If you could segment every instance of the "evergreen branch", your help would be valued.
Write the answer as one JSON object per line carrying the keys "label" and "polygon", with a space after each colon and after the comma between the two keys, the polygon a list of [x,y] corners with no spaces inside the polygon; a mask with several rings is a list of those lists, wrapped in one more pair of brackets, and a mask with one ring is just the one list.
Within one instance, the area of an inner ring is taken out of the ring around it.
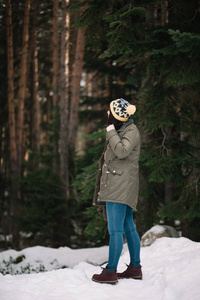
{"label": "evergreen branch", "polygon": [[161,146],[160,145],[161,150],[161,154],[164,158],[165,156],[165,150],[166,152],[166,156],[169,156],[170,151],[165,145],[166,139],[167,141],[167,136],[165,132],[164,131],[163,127],[161,125],[161,130],[163,134],[163,140]]}

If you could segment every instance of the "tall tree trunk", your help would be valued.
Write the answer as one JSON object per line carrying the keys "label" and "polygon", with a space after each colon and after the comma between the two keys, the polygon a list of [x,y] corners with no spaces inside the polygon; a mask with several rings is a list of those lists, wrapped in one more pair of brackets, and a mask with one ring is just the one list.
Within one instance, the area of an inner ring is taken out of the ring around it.
{"label": "tall tree trunk", "polygon": [[[7,67],[8,89],[8,108],[9,130],[9,137],[10,155],[11,177],[11,184],[10,197],[12,200],[15,195],[16,197],[18,187],[16,182],[13,178],[13,176],[16,176],[17,170],[17,153],[16,140],[15,115],[14,92],[14,68],[13,49],[13,45],[12,22],[12,11],[11,0],[7,0],[6,5],[6,19],[7,41]],[[13,246],[18,249],[19,243],[19,233],[17,225],[9,218],[8,223],[7,234],[12,234],[13,238]],[[11,201],[9,215],[13,217],[17,215],[17,207],[15,202]]]}
{"label": "tall tree trunk", "polygon": [[167,22],[168,24],[168,1],[163,1],[165,2],[161,3],[161,25],[164,26]]}
{"label": "tall tree trunk", "polygon": [[25,0],[24,21],[23,29],[22,46],[21,66],[20,73],[19,85],[18,98],[18,104],[17,125],[17,151],[18,171],[17,169],[18,174],[17,174],[20,178],[21,174],[22,154],[22,152],[23,132],[24,118],[24,106],[26,90],[26,83],[27,61],[28,51],[29,31],[29,27],[30,5],[30,0]]}
{"label": "tall tree trunk", "polygon": [[9,137],[10,153],[10,157],[11,173],[14,174],[16,173],[17,153],[15,135],[15,115],[14,94],[14,69],[13,64],[14,66],[13,51],[13,45],[12,24],[12,13],[11,0],[7,0],[6,5],[6,17],[7,39],[7,65],[8,87],[8,107],[9,127]]}
{"label": "tall tree trunk", "polygon": [[[75,58],[76,48],[76,44],[78,29],[74,25],[79,15],[80,14],[76,11],[71,11],[70,14],[70,27],[69,44],[69,58],[70,56],[69,63],[69,71],[71,75],[72,73],[72,68]],[[77,0],[70,0],[70,6],[77,4]],[[71,86],[71,82],[72,78],[70,76],[69,81],[69,86]]]}
{"label": "tall tree trunk", "polygon": [[63,187],[64,194],[67,200],[68,205],[69,193],[69,178],[68,155],[68,113],[69,91],[69,12],[68,10],[69,0],[62,0],[62,16],[61,49],[61,86],[60,109],[60,176]]}
{"label": "tall tree trunk", "polygon": [[72,68],[72,72],[71,93],[71,99],[70,112],[69,133],[69,143],[70,151],[73,153],[75,149],[76,141],[76,137],[78,125],[79,110],[80,94],[80,86],[81,78],[83,67],[84,49],[85,39],[85,30],[87,29],[81,29],[79,28],[77,37],[76,46],[76,51],[75,60]]}
{"label": "tall tree trunk", "polygon": [[[70,113],[69,126],[69,145],[70,153],[73,156],[75,150],[76,144],[76,139],[78,127],[79,115],[80,90],[80,85],[83,68],[84,49],[85,41],[85,34],[86,28],[84,29],[79,28],[77,33],[75,51],[75,56],[72,68],[71,84],[70,88],[71,94]],[[80,15],[84,12],[87,5],[87,3],[80,9]]]}
{"label": "tall tree trunk", "polygon": [[54,0],[53,3],[53,117],[54,135],[53,144],[54,154],[53,165],[53,169],[57,174],[58,172],[59,167],[58,158],[58,131],[57,133],[58,127],[58,108],[59,96],[58,92],[59,88],[59,46],[58,48],[59,42],[59,23],[58,18],[59,18],[58,14],[59,4],[59,0]]}
{"label": "tall tree trunk", "polygon": [[39,11],[40,0],[35,0],[33,3],[34,14],[33,17],[33,26],[32,43],[33,49],[32,47],[33,65],[33,95],[32,126],[32,149],[34,153],[39,154],[40,152],[40,119],[39,98],[39,91],[38,60],[37,39],[37,23],[38,19]]}

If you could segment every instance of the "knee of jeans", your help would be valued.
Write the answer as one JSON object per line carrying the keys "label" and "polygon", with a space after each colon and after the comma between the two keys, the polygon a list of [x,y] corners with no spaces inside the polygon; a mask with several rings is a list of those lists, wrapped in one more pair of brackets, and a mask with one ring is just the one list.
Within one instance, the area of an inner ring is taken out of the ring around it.
{"label": "knee of jeans", "polygon": [[131,228],[124,230],[124,232],[125,236],[126,235],[130,234],[134,232],[136,232],[136,228]]}
{"label": "knee of jeans", "polygon": [[109,230],[109,234],[112,235],[117,235],[118,234],[123,235],[123,231],[113,230]]}

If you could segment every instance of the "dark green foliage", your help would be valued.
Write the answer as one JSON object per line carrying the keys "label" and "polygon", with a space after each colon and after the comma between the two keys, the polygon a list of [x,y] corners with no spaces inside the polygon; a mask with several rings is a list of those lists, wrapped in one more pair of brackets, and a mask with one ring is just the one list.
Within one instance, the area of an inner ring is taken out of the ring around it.
{"label": "dark green foliage", "polygon": [[82,225],[81,225],[84,229],[84,235],[88,240],[88,245],[101,245],[108,241],[107,223],[103,219],[102,215],[98,215],[97,210],[98,206],[92,206],[93,196],[95,187],[96,177],[98,169],[98,161],[103,152],[105,145],[105,130],[99,130],[85,137],[86,138],[96,142],[95,144],[87,150],[85,156],[81,158],[79,163],[80,171],[76,178],[74,185],[77,189],[80,195],[81,202],[79,204],[79,210],[83,211],[84,218],[82,215]]}
{"label": "dark green foliage", "polygon": [[98,215],[97,211],[97,207],[87,207],[86,210],[85,214],[86,214],[89,221],[85,229],[85,234],[88,239],[94,244],[92,245],[102,245],[106,243],[108,243],[108,239],[107,222],[104,220],[102,215]]}
{"label": "dark green foliage", "polygon": [[65,245],[69,239],[66,235],[66,228],[67,207],[65,201],[61,196],[61,184],[58,175],[54,174],[50,168],[46,167],[46,168],[29,172],[27,174],[20,182],[21,189],[22,193],[22,198],[20,202],[21,211],[20,216],[18,219],[21,229],[27,233],[31,233],[31,238],[34,238],[38,234],[42,236],[40,243],[46,243],[46,239],[52,246]]}
{"label": "dark green foliage", "polygon": [[16,263],[16,260],[15,260],[10,256],[8,261],[3,260],[1,264],[0,262],[0,273],[4,275],[8,275],[6,274],[12,275],[27,274],[43,272],[46,272],[45,266],[39,261],[35,262],[37,266],[33,266],[28,263],[24,266],[22,266],[21,265],[20,270],[15,267]]}
{"label": "dark green foliage", "polygon": [[161,207],[158,213],[161,218],[170,218],[176,220],[182,220],[183,222],[187,222],[188,237],[192,239],[199,240],[200,238],[200,230],[199,226],[200,222],[200,197],[199,195],[200,181],[195,179],[193,182],[184,185],[182,190],[180,193],[178,200],[167,205],[168,206]]}
{"label": "dark green foliage", "polygon": [[156,59],[160,61],[161,56],[165,60],[161,70],[166,77],[166,82],[173,84],[178,84],[182,85],[187,84],[192,84],[196,83],[200,81],[199,75],[200,71],[199,62],[200,64],[200,34],[197,34],[186,32],[181,33],[179,29],[175,31],[170,29],[168,31],[170,38],[171,36],[171,41],[167,47],[152,51],[152,59]]}
{"label": "dark green foliage", "polygon": [[[168,17],[166,22],[161,23],[161,5],[166,1],[108,0],[89,0],[86,11],[77,21],[76,26],[87,27],[85,52],[84,71],[94,75],[98,83],[98,96],[85,96],[86,92],[82,88],[80,116],[80,124],[91,122],[95,131],[86,137],[85,155],[77,159],[76,164],[70,161],[71,171],[71,182],[76,176],[68,209],[64,200],[61,196],[61,184],[59,178],[52,170],[53,138],[59,143],[59,125],[55,127],[48,118],[53,115],[51,102],[52,62],[52,50],[50,46],[52,23],[52,2],[45,0],[40,3],[37,32],[37,42],[39,58],[39,84],[42,134],[45,141],[41,146],[40,158],[34,158],[30,152],[28,164],[23,167],[24,175],[20,183],[22,194],[20,201],[21,216],[18,220],[23,231],[30,232],[36,237],[40,234],[45,242],[55,246],[65,244],[70,232],[75,246],[99,245],[107,241],[106,222],[96,212],[97,207],[91,207],[99,156],[103,153],[105,139],[106,111],[111,100],[122,97],[137,105],[137,110],[134,119],[141,132],[142,146],[140,165],[140,200],[136,216],[138,228],[141,234],[162,218],[165,223],[172,224],[176,219],[187,223],[187,232],[182,232],[186,236],[190,236],[188,232],[193,232],[192,238],[200,241],[199,226],[200,221],[199,208],[199,160],[200,138],[199,134],[200,106],[199,96],[200,92],[200,22],[199,1],[195,0],[188,1],[176,0],[168,1]],[[1,47],[0,52],[1,63],[0,68],[0,108],[1,156],[4,162],[1,166],[1,191],[0,195],[1,217],[9,204],[4,193],[9,185],[9,157],[7,95],[6,84],[7,80],[6,47]],[[24,11],[24,1],[13,1],[13,25],[15,81],[15,99],[17,95]],[[31,96],[28,92],[25,107],[26,148],[31,149],[30,129],[31,125]],[[1,0],[0,11],[0,33],[2,45],[6,45],[5,8]],[[71,9],[75,11],[85,4],[77,1]],[[165,191],[170,181],[172,188],[171,194]],[[32,32],[32,24],[33,12],[31,8],[30,37]],[[157,6],[157,17],[152,13]],[[31,66],[27,77],[31,77]],[[95,110],[97,103],[101,109]]]}
{"label": "dark green foliage", "polygon": [[[182,220],[191,218],[198,219],[200,218],[200,200],[198,192],[197,192],[199,188],[200,184],[200,182],[193,182],[193,183],[186,185],[183,189],[178,200],[160,209],[159,214],[162,217],[170,216],[171,218],[176,219]],[[199,235],[200,234],[200,230],[198,230]]]}
{"label": "dark green foliage", "polygon": [[[146,230],[161,218],[168,224],[173,224],[174,220],[189,220],[188,231],[192,230],[196,231],[192,238],[198,240],[199,200],[198,196],[199,182],[199,119],[200,103],[199,99],[200,65],[200,33],[199,2],[194,0],[190,2],[176,1],[168,1],[168,16],[162,24],[161,20],[165,13],[159,5],[166,1],[118,1],[95,1],[91,0],[85,14],[78,20],[82,27],[87,26],[87,50],[94,61],[101,59],[120,71],[118,79],[124,82],[123,91],[124,98],[134,100],[137,106],[136,123],[140,128],[143,142],[140,162],[141,178],[141,197],[145,208],[140,206],[142,218],[139,211],[136,217],[146,225],[139,223]],[[152,13],[157,6],[157,17]],[[183,235],[188,236],[188,232],[183,231]]]}

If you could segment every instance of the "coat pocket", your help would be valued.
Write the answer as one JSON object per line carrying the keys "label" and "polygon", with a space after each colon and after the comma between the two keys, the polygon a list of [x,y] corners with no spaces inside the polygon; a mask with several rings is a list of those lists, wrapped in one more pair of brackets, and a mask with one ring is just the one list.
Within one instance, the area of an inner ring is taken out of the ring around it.
{"label": "coat pocket", "polygon": [[114,175],[122,175],[123,173],[123,171],[121,169],[117,168],[111,164],[109,164],[108,169],[108,171]]}

